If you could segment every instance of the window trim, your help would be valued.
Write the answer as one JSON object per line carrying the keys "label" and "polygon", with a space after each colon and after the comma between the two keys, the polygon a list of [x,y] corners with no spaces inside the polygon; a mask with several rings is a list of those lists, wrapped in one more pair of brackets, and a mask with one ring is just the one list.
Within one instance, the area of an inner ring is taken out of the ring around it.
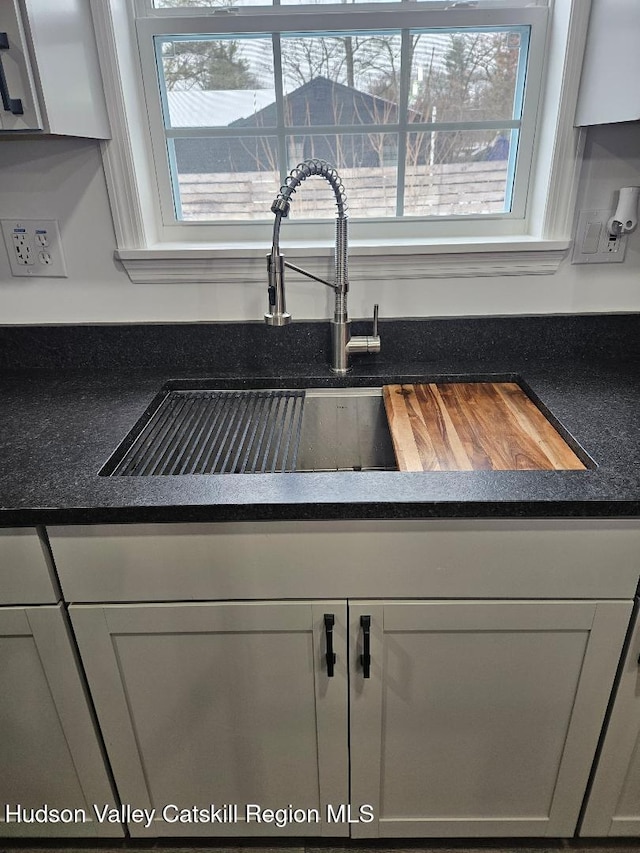
{"label": "window trim", "polygon": [[[566,255],[570,239],[585,132],[573,127],[591,0],[555,0],[552,54],[544,82],[546,104],[538,134],[542,141],[534,165],[548,177],[533,188],[533,216],[526,234],[507,234],[500,238],[482,233],[477,219],[463,235],[454,239],[444,234],[447,223],[429,222],[432,236],[370,242],[356,237],[351,242],[351,279],[389,278],[393,280],[440,277],[547,274],[555,272]],[[117,255],[133,281],[149,283],[173,281],[220,282],[239,281],[256,282],[257,260],[267,252],[269,236],[257,243],[214,246],[201,242],[166,242],[158,232],[159,204],[155,189],[149,135],[140,118],[145,113],[130,4],[123,0],[91,0],[113,137],[101,145],[117,240]],[[331,236],[317,243],[318,231],[312,225],[317,244],[310,243],[311,232],[301,233],[298,247],[286,245],[291,257],[302,251],[309,266],[323,269],[331,253]],[[210,263],[217,258],[225,263]]]}
{"label": "window trim", "polygon": [[[249,243],[259,241],[270,218],[269,209],[265,207],[263,222],[244,221],[203,223],[201,228],[176,220],[172,187],[173,182],[166,151],[165,136],[177,135],[165,128],[158,88],[156,65],[158,57],[153,41],[154,36],[189,36],[203,31],[223,37],[239,33],[257,35],[271,39],[272,33],[307,32],[357,32],[365,29],[380,32],[395,32],[435,28],[479,28],[498,29],[511,26],[531,26],[531,37],[527,48],[528,58],[526,106],[520,126],[518,152],[513,189],[515,203],[511,212],[470,216],[379,218],[356,221],[355,216],[349,220],[352,238],[377,239],[390,236],[400,240],[413,231],[418,237],[433,233],[432,225],[447,221],[447,234],[462,236],[468,229],[462,222],[492,222],[483,228],[492,236],[525,231],[526,198],[534,150],[535,127],[541,89],[548,9],[541,6],[502,10],[435,10],[416,8],[417,4],[402,3],[402,21],[398,22],[398,3],[382,5],[359,4],[355,7],[321,5],[322,12],[313,12],[293,6],[255,7],[250,16],[242,6],[238,14],[155,17],[136,19],[138,44],[162,213],[162,239],[178,241],[186,239],[197,243],[199,232],[204,232],[205,240],[224,246],[237,239],[241,230]],[[289,239],[302,240],[300,223],[295,222],[287,227]],[[265,135],[277,137],[280,132],[275,126],[263,130]],[[281,183],[296,163],[289,163],[281,176]],[[521,226],[507,225],[505,220],[519,220]],[[410,125],[408,132],[421,130],[422,126]],[[203,128],[190,136],[206,134],[209,129]],[[364,133],[373,130],[365,125],[358,129]],[[324,224],[316,219],[314,231]],[[363,20],[363,6],[366,10],[366,28]],[[512,124],[505,119],[503,126]],[[216,234],[210,238],[209,229]]]}

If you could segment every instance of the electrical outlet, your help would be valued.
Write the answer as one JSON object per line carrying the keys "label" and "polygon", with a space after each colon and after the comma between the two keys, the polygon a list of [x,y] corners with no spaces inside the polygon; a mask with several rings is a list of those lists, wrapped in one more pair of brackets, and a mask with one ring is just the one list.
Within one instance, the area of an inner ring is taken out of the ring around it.
{"label": "electrical outlet", "polygon": [[587,264],[620,263],[624,261],[626,251],[627,239],[626,235],[613,236],[609,234],[607,226],[615,211],[606,209],[580,211],[573,249],[572,264]]}
{"label": "electrical outlet", "polygon": [[57,220],[1,220],[1,224],[13,276],[36,277],[67,277],[58,224]]}
{"label": "electrical outlet", "polygon": [[31,265],[35,264],[34,254],[31,247],[28,236],[24,230],[19,230],[13,233],[13,245],[17,263],[20,265]]}

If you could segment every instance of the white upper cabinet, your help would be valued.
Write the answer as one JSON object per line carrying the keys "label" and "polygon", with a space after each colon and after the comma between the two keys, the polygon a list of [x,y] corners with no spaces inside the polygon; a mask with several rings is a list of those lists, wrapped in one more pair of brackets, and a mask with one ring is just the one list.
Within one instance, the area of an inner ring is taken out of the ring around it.
{"label": "white upper cabinet", "polygon": [[0,132],[25,131],[105,139],[110,135],[89,0],[69,0],[53,3],[48,0],[0,0],[0,90]]}
{"label": "white upper cabinet", "polygon": [[575,123],[576,126],[583,126],[640,120],[640,88],[637,83],[640,78],[640,51],[637,46],[640,33],[640,3],[636,0],[593,0]]}

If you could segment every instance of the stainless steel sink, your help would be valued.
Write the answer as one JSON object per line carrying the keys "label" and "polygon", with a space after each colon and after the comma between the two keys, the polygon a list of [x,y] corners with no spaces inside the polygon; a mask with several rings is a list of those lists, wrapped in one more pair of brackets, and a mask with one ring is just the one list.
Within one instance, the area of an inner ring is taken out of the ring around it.
{"label": "stainless steel sink", "polygon": [[381,388],[359,388],[355,389],[308,389],[305,397],[296,471],[336,471],[397,470],[393,447],[387,423]]}
{"label": "stainless steel sink", "polygon": [[161,393],[126,437],[99,473],[104,476],[139,476],[201,474],[234,474],[339,471],[396,470],[396,464],[384,408],[381,387],[373,388],[281,390],[219,390],[172,388]]}
{"label": "stainless steel sink", "polygon": [[[398,470],[381,387],[227,390],[198,387],[196,383],[186,380],[170,382],[164,387],[100,471],[100,476],[153,476]],[[391,407],[398,455],[404,471],[540,470],[586,470],[596,464],[517,377],[448,377],[427,382],[422,376],[419,383],[387,383],[387,405]],[[422,408],[422,397],[429,403],[435,387],[439,403]],[[460,394],[450,391],[460,381]]]}

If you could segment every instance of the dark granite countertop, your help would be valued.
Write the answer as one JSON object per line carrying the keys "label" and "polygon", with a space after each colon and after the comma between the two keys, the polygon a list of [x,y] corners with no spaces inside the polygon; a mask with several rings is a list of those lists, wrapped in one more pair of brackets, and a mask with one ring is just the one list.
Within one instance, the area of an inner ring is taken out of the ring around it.
{"label": "dark granite countertop", "polygon": [[[506,346],[503,331],[483,327],[482,340],[471,343],[458,335],[456,347],[437,347],[433,327],[419,329],[431,350],[426,356],[414,345],[417,361],[407,359],[408,346],[395,346],[401,357],[393,360],[393,339],[407,331],[389,324],[387,360],[366,357],[356,361],[349,379],[336,381],[324,364],[323,353],[303,363],[252,356],[261,365],[244,363],[233,350],[214,367],[201,365],[189,371],[178,357],[173,364],[148,364],[128,371],[120,339],[117,359],[108,345],[84,344],[82,359],[87,366],[81,371],[60,359],[60,347],[51,349],[51,332],[30,331],[0,333],[0,377],[2,465],[0,472],[0,522],[3,526],[78,523],[377,518],[640,517],[640,323],[636,315],[626,315],[625,328],[593,335],[594,327],[556,328],[565,338],[562,351],[556,337],[540,339],[541,329],[529,324],[526,340],[516,328]],[[218,387],[295,387],[336,385],[379,385],[388,380],[423,381],[456,375],[480,378],[518,376],[596,464],[586,471],[436,472],[362,472],[146,477],[103,477],[98,472],[167,380],[201,378]],[[36,347],[49,358],[48,370],[15,356],[19,334],[26,353]],[[629,335],[629,346],[619,339],[622,332]]]}

